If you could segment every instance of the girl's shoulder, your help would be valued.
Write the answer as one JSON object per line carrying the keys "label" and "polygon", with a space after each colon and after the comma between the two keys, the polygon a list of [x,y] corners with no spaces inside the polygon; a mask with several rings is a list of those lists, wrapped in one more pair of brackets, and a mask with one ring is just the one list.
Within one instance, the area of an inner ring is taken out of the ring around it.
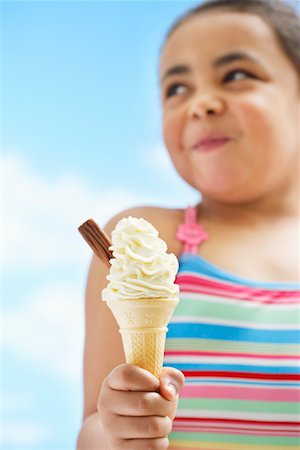
{"label": "girl's shoulder", "polygon": [[167,208],[152,206],[139,206],[127,209],[115,215],[108,223],[105,227],[105,230],[109,236],[117,224],[122,218],[131,216],[144,219],[151,223],[158,231],[160,237],[168,244],[168,251],[179,255],[181,250],[181,244],[176,238],[176,233],[178,226],[182,223],[183,219],[184,210],[182,209]]}

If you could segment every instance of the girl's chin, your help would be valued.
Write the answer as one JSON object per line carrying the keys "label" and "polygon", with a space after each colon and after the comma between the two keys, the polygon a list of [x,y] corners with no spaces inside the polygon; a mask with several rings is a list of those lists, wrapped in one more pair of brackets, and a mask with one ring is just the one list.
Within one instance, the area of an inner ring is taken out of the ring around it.
{"label": "girl's chin", "polygon": [[216,177],[213,181],[209,180],[209,181],[198,183],[200,182],[189,183],[197,190],[203,195],[217,201],[228,203],[240,203],[249,201],[254,199],[257,194],[257,190],[253,182],[249,183],[245,183],[245,180],[240,180],[236,178],[231,179],[226,182]]}
{"label": "girl's chin", "polygon": [[202,195],[207,197],[215,201],[224,203],[229,204],[238,204],[250,202],[254,200],[258,197],[255,192],[248,189],[234,188],[230,188],[218,189],[198,188]]}
{"label": "girl's chin", "polygon": [[177,165],[177,171],[186,182],[202,194],[213,199],[225,202],[236,203],[250,200],[256,197],[257,193],[257,179],[249,167],[243,167],[232,162],[223,160],[222,164],[194,164],[187,167],[186,165],[184,172]]}

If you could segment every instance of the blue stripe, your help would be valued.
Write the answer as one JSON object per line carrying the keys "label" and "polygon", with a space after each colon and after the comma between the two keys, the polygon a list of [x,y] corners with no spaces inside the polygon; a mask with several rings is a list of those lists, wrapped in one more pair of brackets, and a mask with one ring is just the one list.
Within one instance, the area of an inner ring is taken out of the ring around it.
{"label": "blue stripe", "polygon": [[281,283],[264,282],[260,282],[242,277],[240,277],[230,272],[228,272],[211,263],[204,258],[199,255],[192,254],[188,253],[182,253],[179,259],[179,273],[186,272],[193,272],[197,275],[205,275],[221,280],[227,281],[252,287],[268,289],[281,290],[300,290],[300,283],[281,282]]}
{"label": "blue stripe", "polygon": [[191,371],[223,371],[232,373],[236,372],[257,373],[263,373],[270,374],[274,373],[289,374],[300,374],[300,367],[276,367],[248,365],[240,365],[218,364],[193,364],[183,363],[177,362],[179,363],[168,363],[168,367],[172,367],[176,368],[180,370]]}
{"label": "blue stripe", "polygon": [[297,344],[300,340],[300,335],[299,330],[266,330],[246,328],[221,325],[194,323],[169,323],[167,337],[170,338],[187,338],[210,339],[231,341],[246,342],[276,343],[283,344]]}

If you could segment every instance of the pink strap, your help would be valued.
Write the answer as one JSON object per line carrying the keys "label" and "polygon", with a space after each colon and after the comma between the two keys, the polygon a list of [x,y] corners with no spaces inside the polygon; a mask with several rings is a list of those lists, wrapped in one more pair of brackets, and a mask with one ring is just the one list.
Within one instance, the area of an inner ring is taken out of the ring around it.
{"label": "pink strap", "polygon": [[183,242],[184,246],[183,251],[189,253],[198,254],[199,247],[202,242],[206,241],[209,237],[203,226],[197,223],[197,212],[195,207],[188,207],[185,211],[184,218],[184,222],[178,227],[177,231],[176,236],[179,241]]}

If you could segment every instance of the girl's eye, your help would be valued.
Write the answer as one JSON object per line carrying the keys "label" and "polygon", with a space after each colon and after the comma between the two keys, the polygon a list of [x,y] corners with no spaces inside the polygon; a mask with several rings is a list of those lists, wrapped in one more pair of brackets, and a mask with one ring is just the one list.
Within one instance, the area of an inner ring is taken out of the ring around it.
{"label": "girl's eye", "polygon": [[173,84],[168,87],[166,91],[166,98],[167,98],[185,93],[187,89],[186,86],[185,86],[181,84]]}
{"label": "girl's eye", "polygon": [[236,69],[236,70],[231,71],[227,74],[223,80],[225,82],[237,81],[242,80],[246,78],[256,78],[254,75],[249,72],[245,70],[240,69]]}

